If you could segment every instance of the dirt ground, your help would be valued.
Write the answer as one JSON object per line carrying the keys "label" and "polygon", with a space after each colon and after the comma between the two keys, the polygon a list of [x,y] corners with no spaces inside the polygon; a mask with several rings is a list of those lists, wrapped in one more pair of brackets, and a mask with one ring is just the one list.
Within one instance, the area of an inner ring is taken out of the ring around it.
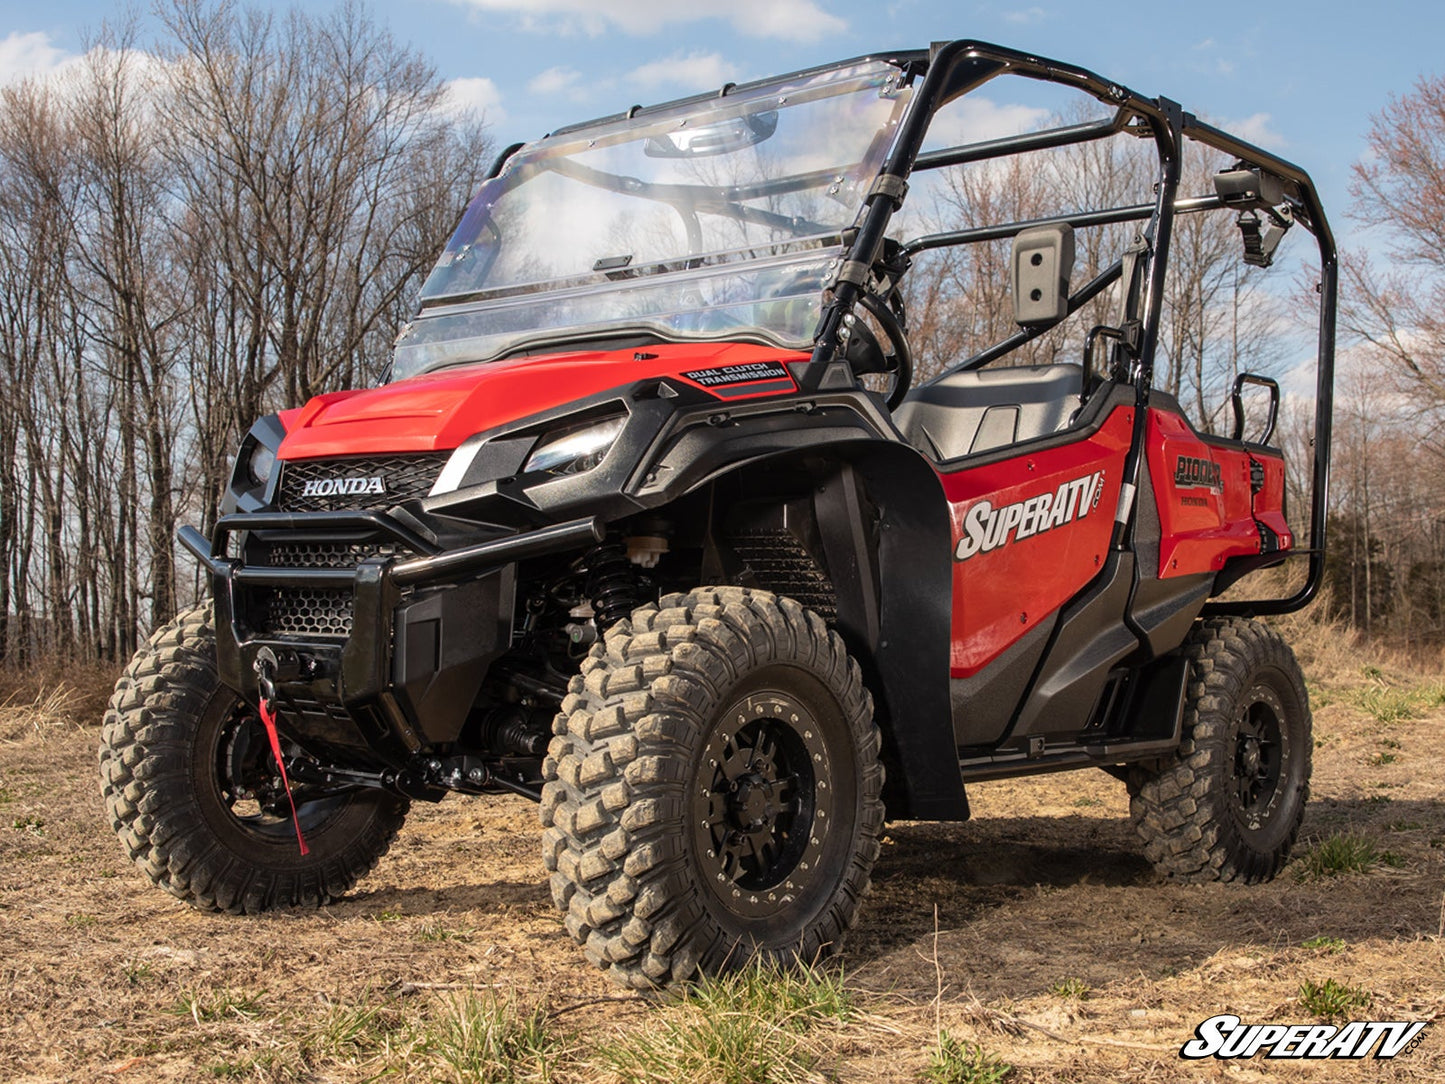
{"label": "dirt ground", "polygon": [[[1268,886],[1176,886],[1152,872],[1128,823],[1124,785],[1095,770],[972,787],[975,819],[959,825],[891,823],[860,925],[847,946],[845,978],[865,1012],[827,1038],[814,1074],[825,1080],[919,1080],[939,1024],[1014,1066],[1008,1081],[1445,1080],[1445,945],[1442,904],[1445,864],[1445,695],[1437,684],[1367,669],[1313,686],[1316,741],[1313,794],[1297,856],[1339,832],[1369,838],[1386,857],[1373,870],[1301,882],[1301,858]],[[12,704],[0,730],[0,1081],[367,1080],[398,1068],[385,1049],[314,1045],[290,1058],[257,1056],[306,1035],[330,1034],[347,1006],[367,1006],[384,1016],[458,989],[498,990],[521,1003],[544,1006],[575,1048],[647,1026],[655,1005],[616,988],[587,966],[554,913],[541,871],[536,810],[522,798],[501,797],[416,807],[392,852],[349,899],[321,911],[245,919],[199,914],[153,887],[124,857],[102,814],[95,768],[96,727],[34,720]],[[1432,1021],[1419,1048],[1390,1062],[1182,1061],[1177,1052],[1203,1018],[1226,1011],[1254,1023],[1317,1021],[1300,1000],[1301,983],[1332,980],[1367,992],[1372,1001],[1353,1018]],[[601,1072],[579,1059],[559,1065],[557,1080],[593,1079]]]}

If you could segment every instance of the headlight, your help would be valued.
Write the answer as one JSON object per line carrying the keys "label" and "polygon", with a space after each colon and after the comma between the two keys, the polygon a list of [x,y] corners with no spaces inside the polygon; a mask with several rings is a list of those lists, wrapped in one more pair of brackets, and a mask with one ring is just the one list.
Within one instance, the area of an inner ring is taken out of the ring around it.
{"label": "headlight", "polygon": [[252,482],[259,486],[263,486],[268,482],[276,461],[276,454],[274,450],[258,442],[251,453],[246,466]]}
{"label": "headlight", "polygon": [[626,419],[625,414],[576,426],[549,434],[535,448],[524,466],[524,472],[547,471],[556,474],[575,474],[592,469],[600,463],[624,427]]}

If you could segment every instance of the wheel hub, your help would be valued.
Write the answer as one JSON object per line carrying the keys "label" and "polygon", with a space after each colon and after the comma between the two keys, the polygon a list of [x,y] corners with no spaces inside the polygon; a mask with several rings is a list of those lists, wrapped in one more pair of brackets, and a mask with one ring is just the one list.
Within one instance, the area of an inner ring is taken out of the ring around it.
{"label": "wheel hub", "polygon": [[1241,762],[1245,773],[1249,775],[1258,775],[1261,762],[1261,746],[1258,738],[1250,734],[1242,740]]}
{"label": "wheel hub", "polygon": [[739,828],[755,830],[764,827],[771,827],[777,816],[779,809],[774,800],[775,792],[783,790],[783,785],[778,781],[765,779],[756,774],[751,774],[739,782],[737,790],[731,794],[728,805],[729,816]]}
{"label": "wheel hub", "polygon": [[1236,809],[1242,823],[1248,830],[1260,830],[1273,813],[1281,787],[1284,752],[1284,738],[1281,723],[1284,709],[1277,696],[1268,687],[1258,686],[1248,696],[1238,718],[1235,741],[1234,770]]}
{"label": "wheel hub", "polygon": [[820,729],[809,710],[793,696],[769,690],[745,696],[717,715],[704,752],[691,804],[694,836],[707,881],[729,909],[751,917],[764,917],[787,907],[817,864],[830,821],[829,755]]}

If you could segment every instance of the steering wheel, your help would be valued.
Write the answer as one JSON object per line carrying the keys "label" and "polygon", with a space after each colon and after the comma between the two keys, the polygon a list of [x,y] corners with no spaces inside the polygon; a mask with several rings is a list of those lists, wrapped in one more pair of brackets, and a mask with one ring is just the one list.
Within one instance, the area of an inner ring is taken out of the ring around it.
{"label": "steering wheel", "polygon": [[897,315],[887,303],[872,293],[862,293],[858,301],[880,325],[892,348],[891,354],[884,350],[872,328],[863,320],[855,317],[850,324],[850,338],[845,355],[856,374],[885,373],[891,376],[884,402],[890,411],[895,410],[902,402],[912,384],[913,368],[911,352]]}

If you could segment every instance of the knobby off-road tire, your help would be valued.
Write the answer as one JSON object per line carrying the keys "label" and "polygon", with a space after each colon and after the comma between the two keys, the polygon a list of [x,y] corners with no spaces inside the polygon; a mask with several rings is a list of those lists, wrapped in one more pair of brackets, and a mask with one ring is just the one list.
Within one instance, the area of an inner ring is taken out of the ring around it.
{"label": "knobby off-road tire", "polygon": [[119,680],[104,721],[99,760],[102,795],[113,826],[128,854],[157,885],[202,910],[250,913],[291,906],[321,906],[341,896],[378,862],[401,827],[408,805],[404,800],[370,790],[308,800],[298,789],[298,815],[311,854],[301,856],[290,817],[264,813],[258,803],[237,795],[236,772],[273,781],[274,764],[257,714],[219,681],[210,607],[182,613],[143,644]]}
{"label": "knobby off-road tire", "polygon": [[610,628],[570,684],[545,764],[541,819],[554,903],[566,914],[565,926],[591,961],[624,985],[642,989],[689,980],[701,969],[713,973],[760,957],[781,963],[814,958],[836,948],[854,922],[877,855],[882,822],[880,740],[858,666],[820,617],[790,599],[741,588],[721,587],[670,595]]}
{"label": "knobby off-road tire", "polygon": [[1183,648],[1190,664],[1182,744],[1177,754],[1161,763],[1133,768],[1129,778],[1131,820],[1145,843],[1146,855],[1160,871],[1186,881],[1241,881],[1250,884],[1272,879],[1286,863],[1300,827],[1308,794],[1312,754],[1311,719],[1303,676],[1291,649],[1277,633],[1252,619],[1210,619],[1197,625]]}

